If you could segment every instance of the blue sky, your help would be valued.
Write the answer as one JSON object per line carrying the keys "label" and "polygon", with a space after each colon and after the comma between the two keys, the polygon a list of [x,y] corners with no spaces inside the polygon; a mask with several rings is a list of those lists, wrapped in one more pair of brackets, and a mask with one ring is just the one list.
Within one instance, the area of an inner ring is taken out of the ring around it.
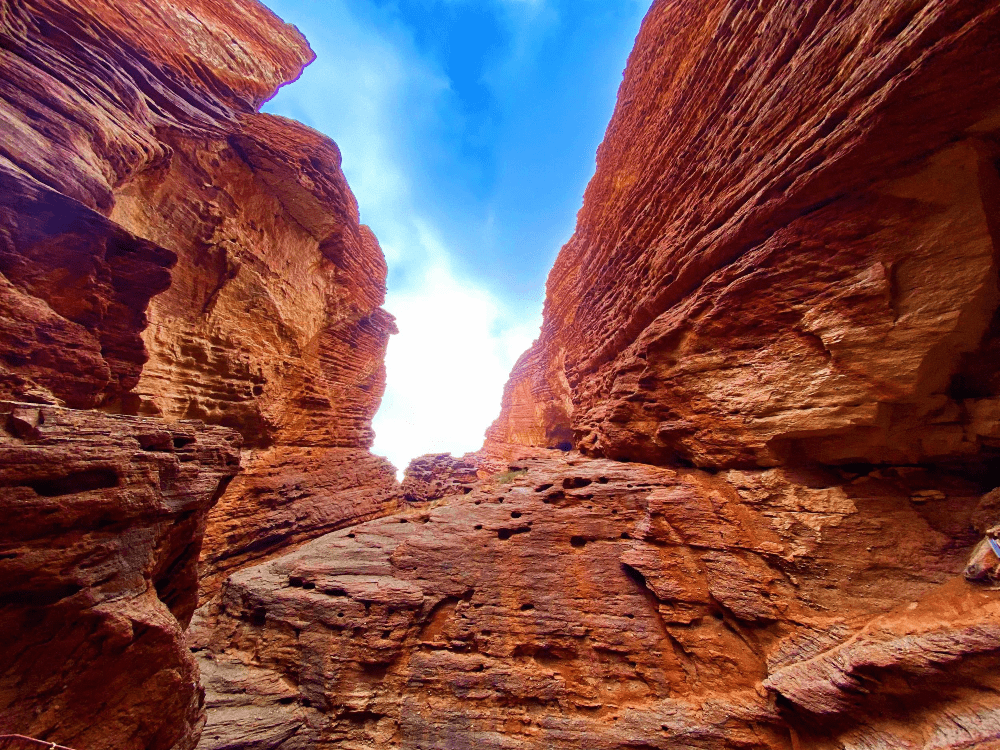
{"label": "blue sky", "polygon": [[624,66],[649,0],[264,0],[270,8],[305,34],[318,57],[297,82],[283,88],[264,110],[297,119],[331,136],[341,148],[345,173],[359,201],[362,221],[376,231],[390,267],[386,308],[396,315],[401,332],[390,341],[387,392],[375,421],[375,452],[389,457],[400,469],[416,455],[431,452],[462,453],[480,447],[485,429],[498,414],[502,387],[514,361],[538,334],[545,278],[561,245],[569,239],[615,99]]}

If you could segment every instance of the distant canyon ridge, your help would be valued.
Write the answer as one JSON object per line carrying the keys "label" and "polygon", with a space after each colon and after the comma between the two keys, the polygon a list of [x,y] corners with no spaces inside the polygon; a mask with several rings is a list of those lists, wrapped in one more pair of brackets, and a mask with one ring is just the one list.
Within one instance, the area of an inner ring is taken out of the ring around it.
{"label": "distant canyon ridge", "polygon": [[655,0],[642,24],[575,231],[549,275],[541,336],[516,364],[481,451],[416,458],[400,484],[389,461],[369,453],[394,321],[384,309],[386,261],[343,176],[338,146],[306,126],[258,109],[314,57],[302,35],[254,0],[20,0],[0,4],[0,500],[7,515],[0,541],[0,748],[40,747],[13,734],[81,750],[440,750],[681,750],[1000,750],[1000,405],[1000,0]]}

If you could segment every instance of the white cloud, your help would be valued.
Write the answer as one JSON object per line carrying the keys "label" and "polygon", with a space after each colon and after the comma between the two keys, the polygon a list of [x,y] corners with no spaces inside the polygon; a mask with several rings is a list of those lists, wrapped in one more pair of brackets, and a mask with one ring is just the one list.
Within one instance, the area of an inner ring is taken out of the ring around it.
{"label": "white cloud", "polygon": [[280,92],[266,110],[297,118],[333,137],[341,148],[345,174],[359,202],[362,221],[371,225],[379,239],[397,284],[390,289],[385,307],[396,316],[401,333],[391,339],[387,356],[387,390],[374,424],[377,437],[372,451],[388,457],[401,471],[413,457],[430,452],[464,453],[481,446],[485,429],[498,414],[502,389],[513,363],[538,333],[541,299],[538,310],[509,310],[479,282],[455,274],[452,254],[423,215],[414,194],[417,170],[421,169],[419,149],[437,148],[460,123],[447,79],[434,62],[421,56],[405,28],[379,29],[352,14],[343,0],[327,0],[313,18],[306,9],[318,7],[275,0],[269,3],[279,15],[301,27],[318,56],[297,82]]}
{"label": "white cloud", "polygon": [[391,340],[387,356],[388,386],[383,405],[375,420],[376,439],[374,452],[385,455],[401,470],[411,458],[424,453],[451,452],[457,455],[480,448],[484,430],[498,414],[503,385],[515,360],[538,334],[540,314],[530,321],[513,320],[487,290],[454,276],[445,256],[438,255],[424,268],[420,282],[406,291],[390,292],[386,307],[398,318],[400,333]]}

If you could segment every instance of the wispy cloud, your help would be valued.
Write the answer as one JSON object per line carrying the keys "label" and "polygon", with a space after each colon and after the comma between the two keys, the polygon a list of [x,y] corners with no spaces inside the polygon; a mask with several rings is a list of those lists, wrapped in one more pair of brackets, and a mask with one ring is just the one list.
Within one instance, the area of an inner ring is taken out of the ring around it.
{"label": "wispy cloud", "polygon": [[420,177],[430,151],[442,148],[462,120],[448,81],[435,61],[420,54],[407,28],[357,14],[357,5],[335,0],[303,6],[287,0],[274,0],[269,4],[279,15],[299,25],[313,46],[318,58],[297,83],[281,91],[266,109],[299,119],[335,138],[342,150],[344,171],[359,201],[363,221],[371,225],[383,246],[391,271],[386,308],[397,317],[400,333],[391,340],[387,356],[388,383],[383,405],[375,419],[375,452],[387,456],[401,470],[411,458],[426,452],[465,452],[480,447],[486,427],[498,413],[502,388],[513,362],[539,332],[541,289],[536,310],[510,309],[484,285],[455,269],[456,248],[448,247],[420,201]]}

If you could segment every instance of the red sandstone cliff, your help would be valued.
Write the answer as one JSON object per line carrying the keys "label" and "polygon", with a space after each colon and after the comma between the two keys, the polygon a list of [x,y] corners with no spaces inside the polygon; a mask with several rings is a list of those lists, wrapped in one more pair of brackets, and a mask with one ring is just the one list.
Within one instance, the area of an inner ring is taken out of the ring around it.
{"label": "red sandstone cliff", "polygon": [[220,604],[203,611],[193,628],[211,705],[202,748],[253,747],[255,725],[277,746],[560,748],[955,749],[1000,747],[1000,600],[993,588],[963,577],[988,577],[1000,561],[982,540],[1000,521],[996,492],[1000,393],[996,357],[1000,3],[945,0],[906,2],[659,0],[643,23],[575,233],[550,274],[542,336],[517,364],[482,453],[459,460],[434,455],[415,462],[404,485],[413,504],[406,512],[340,531],[228,578]]}
{"label": "red sandstone cliff", "polygon": [[0,531],[0,684],[0,729],[62,743],[76,748],[145,749],[193,748],[204,717],[197,668],[182,635],[198,603],[197,566],[208,511],[239,467],[239,436],[232,431],[187,421],[169,425],[138,418],[7,402],[0,405],[0,508],[7,519]]}
{"label": "red sandstone cliff", "polygon": [[989,450],[996,395],[993,315],[998,305],[993,234],[998,206],[995,92],[999,81],[996,9],[992,3],[937,2],[796,3],[656,2],[642,27],[573,237],[560,253],[549,279],[541,339],[516,367],[487,444],[554,445],[568,433],[589,454],[654,462],[684,461],[702,467],[777,465],[793,457],[827,463],[906,463],[967,457],[976,461]]}
{"label": "red sandstone cliff", "polygon": [[[256,4],[137,5],[91,2],[2,5],[0,177],[3,370],[0,446],[0,499],[18,519],[0,539],[0,621],[17,636],[0,649],[0,721],[79,748],[546,748],[952,749],[1000,747],[1000,600],[990,584],[1000,562],[983,538],[998,531],[996,449],[1000,431],[996,256],[1000,2],[959,0],[655,1],[639,35],[578,224],[550,276],[542,338],[518,363],[483,453],[461,460],[438,456],[414,462],[405,489],[413,504],[396,514],[318,535],[388,509],[396,489],[386,465],[368,455],[369,419],[382,389],[381,353],[392,322],[379,310],[385,271],[375,241],[360,225],[332,143],[298,125],[255,113],[256,106],[309,59],[302,38]],[[203,532],[210,603],[195,614],[188,635],[204,678],[208,724],[181,631],[196,604],[195,574]],[[246,473],[225,487],[234,471],[241,432]]]}
{"label": "red sandstone cliff", "polygon": [[214,510],[204,556],[208,577],[288,544],[381,512],[397,490],[391,466],[367,453],[373,437],[370,424],[384,388],[384,350],[394,322],[379,306],[384,299],[385,263],[375,237],[358,223],[357,205],[340,169],[340,152],[329,139],[295,122],[255,112],[259,105],[313,57],[301,35],[255,3],[209,3],[180,7],[166,2],[143,6],[109,2],[23,3],[5,6],[2,21],[5,82],[0,161],[8,228],[0,257],[4,280],[4,391],[11,397],[185,419],[194,418],[238,429],[251,452],[244,459],[245,471]]}
{"label": "red sandstone cliff", "polygon": [[382,309],[386,268],[378,242],[359,222],[356,202],[340,170],[340,152],[331,140],[297,123],[257,112],[259,106],[313,58],[303,37],[257,2],[134,3],[111,0],[0,3],[0,396],[17,415],[0,441],[1,499],[17,519],[0,542],[0,617],[14,637],[0,655],[0,727],[87,748],[188,748],[195,744],[204,715],[197,673],[181,636],[201,593],[206,597],[225,572],[335,528],[389,511],[398,489],[391,465],[369,453],[372,419],[384,389],[383,353],[394,322]]}

